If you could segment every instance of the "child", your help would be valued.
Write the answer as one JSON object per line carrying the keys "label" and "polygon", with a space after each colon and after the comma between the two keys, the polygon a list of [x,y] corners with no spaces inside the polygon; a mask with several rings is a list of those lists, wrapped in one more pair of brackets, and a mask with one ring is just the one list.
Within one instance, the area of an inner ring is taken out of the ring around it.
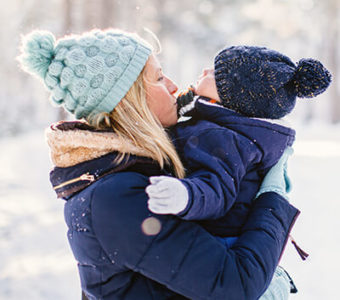
{"label": "child", "polygon": [[246,219],[251,201],[255,198],[264,175],[280,158],[286,148],[292,146],[295,136],[295,130],[268,119],[278,119],[286,115],[294,108],[296,97],[311,98],[325,91],[331,80],[331,75],[320,62],[312,59],[301,59],[297,66],[286,56],[272,50],[260,47],[239,46],[224,49],[215,58],[214,69],[204,70],[195,87],[178,99],[178,108],[181,115],[190,110],[191,119],[177,124],[171,133],[178,152],[187,171],[187,177],[181,180],[164,176],[152,177],[146,191],[149,196],[148,206],[152,212],[160,214],[173,214],[187,220],[196,220],[214,236],[223,237],[237,237]]}
{"label": "child", "polygon": [[[264,48],[239,46],[224,49],[215,58],[214,69],[204,70],[195,87],[178,97],[178,112],[182,116],[190,112],[191,119],[177,124],[171,133],[178,152],[187,170],[187,178],[181,180],[164,176],[150,177],[151,184],[145,189],[149,196],[148,207],[152,212],[160,214],[174,214],[186,220],[195,220],[216,237],[228,248],[236,243],[240,228],[246,220],[251,202],[255,198],[264,176],[279,159],[284,163],[296,136],[293,129],[259,118],[278,119],[286,115],[294,108],[296,96],[311,98],[325,91],[331,80],[331,75],[320,62],[310,59],[301,59],[297,66],[287,57],[275,51]],[[260,299],[288,299],[288,292],[296,293],[297,289],[288,274],[281,267],[277,267],[270,286]],[[304,260],[308,255],[296,246],[299,253]]]}

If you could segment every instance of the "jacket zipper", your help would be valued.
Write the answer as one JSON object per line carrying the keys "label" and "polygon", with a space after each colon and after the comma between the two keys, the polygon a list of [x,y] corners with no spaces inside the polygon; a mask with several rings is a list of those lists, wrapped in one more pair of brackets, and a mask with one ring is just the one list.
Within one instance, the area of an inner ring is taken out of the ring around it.
{"label": "jacket zipper", "polygon": [[58,185],[53,187],[54,190],[56,190],[73,183],[80,181],[88,181],[93,182],[95,180],[95,176],[94,175],[90,175],[88,171],[87,173],[83,174],[82,175],[78,177],[64,182]]}
{"label": "jacket zipper", "polygon": [[281,252],[278,262],[280,262],[285,249],[287,245],[288,240],[290,235],[290,233],[297,219],[300,214],[300,212],[298,209],[290,225],[285,239],[284,246]]}

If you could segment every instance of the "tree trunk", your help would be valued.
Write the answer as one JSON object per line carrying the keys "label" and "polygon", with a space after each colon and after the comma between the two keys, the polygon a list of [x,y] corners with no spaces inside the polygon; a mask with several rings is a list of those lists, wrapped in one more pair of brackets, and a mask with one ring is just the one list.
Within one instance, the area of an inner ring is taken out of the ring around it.
{"label": "tree trunk", "polygon": [[110,0],[102,0],[101,3],[101,16],[100,23],[101,29],[105,29],[109,27],[113,27],[115,22],[114,13],[114,7],[115,9],[114,1]]}
{"label": "tree trunk", "polygon": [[[64,34],[68,34],[71,32],[72,28],[72,0],[64,0],[63,5],[63,20],[62,33]],[[58,110],[57,117],[58,120],[64,120],[68,118],[68,115],[64,108],[60,107]]]}
{"label": "tree trunk", "polygon": [[83,2],[83,27],[84,31],[90,30],[98,27],[99,25],[97,21],[100,19],[100,9],[98,9],[98,5],[99,7],[102,1],[88,0]]}
{"label": "tree trunk", "polygon": [[63,11],[63,34],[69,34],[73,24],[72,23],[72,0],[64,0]]}

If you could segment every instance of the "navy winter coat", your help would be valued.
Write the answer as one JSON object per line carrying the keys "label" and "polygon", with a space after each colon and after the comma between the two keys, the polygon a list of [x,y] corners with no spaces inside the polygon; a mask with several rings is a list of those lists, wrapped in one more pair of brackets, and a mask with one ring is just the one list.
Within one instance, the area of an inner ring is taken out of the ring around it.
{"label": "navy winter coat", "polygon": [[132,155],[118,164],[113,161],[118,153],[109,153],[98,158],[83,162],[71,167],[56,167],[51,173],[51,182],[58,195],[65,198],[65,218],[68,228],[68,237],[74,256],[77,259],[82,288],[90,299],[153,299],[157,300],[170,299],[224,299],[247,300],[256,299],[261,295],[269,284],[286,242],[288,235],[298,213],[285,199],[274,193],[263,194],[254,203],[249,217],[241,231],[241,236],[233,248],[227,250],[213,237],[200,226],[192,222],[182,220],[174,216],[153,215],[147,208],[147,196],[144,190],[148,183],[148,175],[170,174],[161,170],[152,160]]}
{"label": "navy winter coat", "polygon": [[174,143],[187,172],[187,178],[182,180],[189,192],[189,203],[185,211],[179,215],[186,220],[200,220],[200,224],[211,233],[218,236],[234,236],[240,234],[240,230],[247,218],[251,202],[255,197],[265,174],[279,159],[287,146],[291,146],[295,138],[295,131],[289,128],[260,119],[246,117],[219,105],[212,104],[199,98],[196,102],[193,112],[193,116],[190,120],[177,124],[171,131]]}

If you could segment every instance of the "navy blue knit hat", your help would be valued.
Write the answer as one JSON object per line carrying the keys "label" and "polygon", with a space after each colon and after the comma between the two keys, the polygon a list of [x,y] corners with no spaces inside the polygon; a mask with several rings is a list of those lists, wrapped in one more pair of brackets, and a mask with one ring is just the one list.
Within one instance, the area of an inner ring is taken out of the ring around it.
{"label": "navy blue knit hat", "polygon": [[325,91],[331,82],[331,74],[319,61],[311,59],[301,59],[297,66],[286,56],[276,51],[262,47],[246,46],[234,46],[222,50],[215,58],[215,77],[218,93],[223,105],[228,108],[250,117],[255,117],[275,119],[280,118],[289,113],[295,106],[296,97],[305,98],[312,98]]}

